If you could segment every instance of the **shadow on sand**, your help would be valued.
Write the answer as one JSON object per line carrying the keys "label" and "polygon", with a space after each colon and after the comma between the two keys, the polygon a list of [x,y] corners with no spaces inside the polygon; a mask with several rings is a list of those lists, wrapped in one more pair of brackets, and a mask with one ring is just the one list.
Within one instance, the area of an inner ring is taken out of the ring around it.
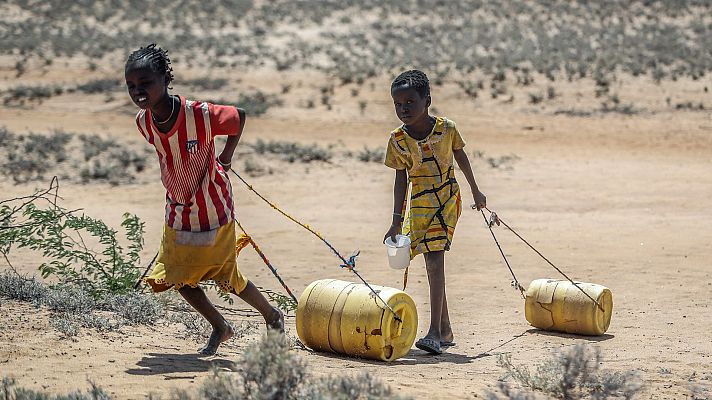
{"label": "shadow on sand", "polygon": [[214,367],[221,369],[234,370],[234,362],[225,359],[205,357],[199,354],[177,354],[149,353],[136,363],[138,368],[132,368],[125,371],[131,375],[156,375],[178,373],[205,372],[210,370]]}
{"label": "shadow on sand", "polygon": [[476,360],[496,355],[494,351],[526,335],[530,331],[527,331],[514,336],[508,340],[492,348],[475,355],[469,355],[458,353],[456,346],[445,351],[439,355],[430,354],[424,351],[416,349],[412,349],[404,356],[395,361],[389,362],[350,357],[338,354],[319,352],[313,353],[328,358],[352,361],[368,364],[377,365],[386,367],[393,366],[439,364],[447,363],[458,364],[466,364],[474,362]]}
{"label": "shadow on sand", "polygon": [[533,328],[526,331],[527,334],[549,336],[572,339],[577,339],[584,340],[590,342],[601,342],[612,339],[616,336],[609,334],[605,334],[598,336],[589,336],[573,334],[565,333],[561,332],[549,331]]}

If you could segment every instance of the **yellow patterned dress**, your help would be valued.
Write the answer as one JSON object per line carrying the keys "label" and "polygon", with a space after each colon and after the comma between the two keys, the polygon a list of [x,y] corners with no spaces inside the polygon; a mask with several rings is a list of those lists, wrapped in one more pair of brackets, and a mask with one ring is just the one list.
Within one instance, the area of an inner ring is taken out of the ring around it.
{"label": "yellow patterned dress", "polygon": [[403,225],[403,233],[411,238],[411,259],[419,254],[434,251],[449,250],[455,228],[461,212],[461,199],[459,187],[454,175],[453,158],[453,151],[464,148],[465,143],[453,122],[441,117],[436,117],[436,122],[430,134],[422,140],[417,140],[408,135],[402,126],[392,132],[388,144],[385,161],[385,165],[392,168],[406,170],[411,187],[410,204],[409,210],[403,205],[404,214],[408,213]]}

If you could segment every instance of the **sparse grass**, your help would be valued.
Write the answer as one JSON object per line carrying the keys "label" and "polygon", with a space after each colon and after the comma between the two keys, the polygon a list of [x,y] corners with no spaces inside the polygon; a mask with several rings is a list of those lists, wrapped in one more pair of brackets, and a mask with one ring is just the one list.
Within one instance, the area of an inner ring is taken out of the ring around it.
{"label": "sparse grass", "polygon": [[[361,85],[368,77],[389,74],[404,67],[402,54],[408,54],[409,63],[430,72],[435,87],[451,79],[470,82],[476,75],[485,76],[495,84],[490,91],[492,98],[511,97],[506,84],[528,87],[541,75],[550,81],[588,79],[597,81],[598,96],[606,95],[618,75],[649,76],[656,82],[687,77],[699,81],[712,70],[712,59],[708,17],[712,12],[712,3],[697,1],[665,2],[583,2],[550,4],[542,1],[447,2],[426,0],[417,4],[431,11],[435,18],[411,21],[406,28],[395,19],[413,13],[408,2],[359,1],[323,2],[317,7],[304,7],[301,2],[277,0],[256,6],[249,1],[227,2],[208,0],[198,5],[159,0],[151,5],[121,1],[112,3],[111,13],[100,3],[56,3],[51,14],[28,0],[12,2],[21,17],[0,19],[0,30],[7,33],[0,43],[0,54],[12,55],[17,76],[24,75],[33,62],[47,69],[61,57],[86,56],[92,59],[90,67],[96,69],[98,59],[114,57],[117,48],[127,53],[141,43],[157,42],[172,52],[173,62],[191,67],[227,68],[242,71],[265,66],[278,70],[306,70],[323,72],[341,84]],[[55,89],[18,87],[8,98],[42,100]],[[222,78],[200,77],[184,83],[211,91],[225,86]],[[254,101],[236,101],[258,116],[265,108],[249,105],[265,101],[259,98]],[[145,20],[146,29],[134,29],[114,21]],[[477,85],[464,84],[462,88],[473,99],[483,89]],[[191,32],[193,40],[186,42],[182,34],[189,25],[202,27],[200,32]],[[407,40],[412,31],[429,32],[416,42]],[[322,95],[326,108],[333,106],[330,93]],[[379,19],[355,18],[351,15],[379,15]],[[303,31],[307,26],[317,30],[306,36]],[[213,11],[208,14],[202,12],[205,6]],[[472,38],[477,38],[478,46],[472,46]]]}
{"label": "sparse grass", "polygon": [[689,101],[688,102],[684,102],[676,103],[674,109],[677,110],[700,111],[704,111],[707,109],[704,104],[703,102],[696,103]]}
{"label": "sparse grass", "polygon": [[100,388],[92,382],[89,382],[90,386],[89,391],[85,393],[80,391],[73,392],[68,395],[51,395],[44,392],[40,392],[22,387],[18,387],[15,380],[9,377],[3,377],[0,389],[0,400],[109,400],[112,398]]}
{"label": "sparse grass", "polygon": [[475,159],[480,159],[485,161],[491,168],[498,169],[512,170],[515,163],[521,159],[517,154],[511,154],[499,156],[488,156],[482,151],[474,151],[472,154]]}
{"label": "sparse grass", "polygon": [[6,90],[3,100],[4,105],[9,106],[23,106],[27,103],[36,103],[41,104],[43,101],[52,97],[63,93],[63,88],[59,86],[52,87],[48,86],[36,85],[32,86],[28,85],[19,85]]}
{"label": "sparse grass", "polygon": [[486,160],[489,165],[493,168],[504,169],[509,169],[509,170],[513,169],[513,164],[521,158],[515,154],[511,154],[509,155],[505,155],[497,157],[487,157]]}
{"label": "sparse grass", "polygon": [[312,376],[305,361],[291,350],[286,336],[271,332],[267,332],[259,343],[253,344],[246,349],[237,363],[240,367],[237,373],[227,373],[216,370],[199,388],[197,395],[193,395],[185,391],[178,391],[170,398],[174,400],[190,400],[194,399],[213,400],[233,400],[242,399],[246,400],[269,399],[279,400],[294,399],[311,399],[315,400],[328,399],[342,400],[391,399],[404,399],[370,374],[364,373],[354,376],[340,375],[335,377],[317,378]]}
{"label": "sparse grass", "polygon": [[[191,310],[186,310],[178,312],[173,312],[169,313],[166,319],[168,323],[180,324],[184,327],[179,334],[180,337],[192,340],[198,343],[204,343],[209,337],[212,331],[212,327],[202,316]],[[260,328],[258,323],[251,321],[244,321],[238,324],[228,321],[234,329],[235,334],[231,340],[235,341],[255,333]]]}
{"label": "sparse grass", "polygon": [[297,142],[275,141],[266,141],[259,139],[255,143],[250,145],[257,154],[271,154],[279,156],[282,159],[289,162],[296,162],[309,163],[315,161],[329,162],[333,155],[332,151],[328,148],[323,148],[316,144],[310,145],[303,145]]}
{"label": "sparse grass", "polygon": [[136,178],[136,174],[143,172],[146,167],[147,160],[145,154],[141,154],[137,151],[122,145],[111,139],[104,139],[95,135],[80,135],[79,138],[81,142],[85,161],[79,172],[82,183],[86,183],[98,181],[103,181],[115,186],[121,184],[134,182]]}
{"label": "sparse grass", "polygon": [[42,283],[33,278],[15,274],[10,271],[0,272],[0,297],[8,299],[26,302],[42,302],[47,295],[48,289],[42,285]]}
{"label": "sparse grass", "polygon": [[381,147],[377,147],[372,149],[365,147],[357,153],[356,156],[359,161],[366,162],[375,162],[382,163],[385,159],[385,149]]}
{"label": "sparse grass", "polygon": [[[105,182],[113,185],[117,185],[136,182],[137,176],[146,169],[147,163],[146,151],[136,150],[129,146],[110,139],[104,139],[96,135],[78,135],[61,131],[55,131],[50,134],[31,133],[27,134],[16,134],[0,127],[0,156],[5,160],[0,163],[2,175],[10,177],[17,183],[23,183],[45,179],[50,172],[73,181],[85,183],[94,182]],[[72,151],[78,147],[81,149],[82,156],[77,157],[78,152]]]}
{"label": "sparse grass", "polygon": [[559,109],[555,110],[553,114],[556,115],[563,115],[575,117],[588,117],[593,115],[593,111],[575,109],[571,108],[567,108],[569,109]]}
{"label": "sparse grass", "polygon": [[224,78],[198,77],[200,78],[196,78],[188,80],[182,80],[181,83],[196,89],[211,91],[215,90],[226,89],[228,84],[228,80]]}
{"label": "sparse grass", "polygon": [[3,128],[3,136],[7,141],[0,142],[4,145],[0,148],[0,154],[4,153],[4,161],[2,165],[2,174],[12,178],[17,183],[22,183],[34,180],[44,180],[46,175],[55,165],[66,161],[68,157],[67,146],[72,139],[74,135],[60,131],[56,131],[49,135],[43,135],[32,133],[25,135],[14,135]]}
{"label": "sparse grass", "polygon": [[[521,367],[513,364],[511,355],[499,355],[498,365],[507,371],[498,385],[499,392],[488,392],[488,398],[492,400],[503,399],[535,399],[534,392],[543,393],[558,398],[571,400],[584,399],[633,399],[643,386],[638,371],[612,372],[600,371],[601,359],[600,351],[583,345],[579,344],[548,359],[536,366],[536,372],[532,372],[526,367]],[[520,390],[514,387],[511,383],[516,383]]]}
{"label": "sparse grass", "polygon": [[100,299],[96,299],[89,293],[78,287],[65,285],[53,287],[46,287],[33,277],[22,276],[10,271],[1,271],[0,276],[0,298],[32,303],[36,307],[46,307],[51,313],[49,321],[50,325],[67,337],[77,336],[83,328],[90,328],[100,331],[111,331],[119,329],[122,325],[154,325],[163,314],[163,307],[154,296],[141,293],[133,293],[129,295],[108,295]]}
{"label": "sparse grass", "polygon": [[75,88],[79,91],[86,94],[90,94],[105,93],[116,91],[120,88],[121,83],[118,79],[108,78],[102,79],[95,79],[79,85]]}
{"label": "sparse grass", "polygon": [[243,166],[243,171],[249,176],[253,177],[257,177],[273,173],[273,169],[270,167],[266,167],[261,163],[253,158],[248,156],[244,161]]}
{"label": "sparse grass", "polygon": [[275,96],[258,90],[254,90],[240,94],[237,100],[222,99],[214,100],[209,100],[209,102],[216,104],[237,106],[243,108],[248,116],[259,116],[267,112],[271,107],[283,105],[282,100]]}

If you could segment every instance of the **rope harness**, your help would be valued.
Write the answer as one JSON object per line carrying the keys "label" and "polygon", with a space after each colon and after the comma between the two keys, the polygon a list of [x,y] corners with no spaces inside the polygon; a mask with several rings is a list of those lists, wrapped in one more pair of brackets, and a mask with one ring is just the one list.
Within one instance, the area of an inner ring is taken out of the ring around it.
{"label": "rope harness", "polygon": [[[605,312],[603,306],[582,289],[579,285],[566,275],[562,270],[557,267],[539,251],[527,241],[504,221],[494,212],[486,207],[484,207],[490,214],[489,220],[485,215],[483,210],[480,210],[486,225],[487,225],[498,248],[513,278],[512,286],[519,291],[523,298],[526,298],[524,294],[525,290],[519,282],[514,273],[496,237],[492,228],[495,224],[498,225],[502,224],[518,238],[543,259],[560,274],[564,277],[583,293],[587,297],[602,311]],[[473,204],[472,209],[476,208]]]}
{"label": "rope harness", "polygon": [[246,231],[242,225],[236,217],[235,219],[236,223],[243,233],[242,237],[249,242],[249,243],[258,254],[262,260],[266,265],[288,294],[295,303],[298,303],[298,301],[293,293],[278,273],[276,268],[274,267],[251,237]]}
{"label": "rope harness", "polygon": [[[370,291],[375,295],[394,316],[394,317],[398,322],[402,322],[401,318],[389,304],[383,300],[379,294],[359,273],[356,269],[356,260],[360,251],[356,251],[347,259],[343,256],[317,231],[312,228],[307,224],[302,223],[281,209],[275,204],[271,202],[262,195],[250,184],[237,173],[233,170],[230,170],[235,176],[247,186],[247,188],[275,210],[290,220],[308,231],[314,235],[319,239],[340,259],[342,263],[339,267],[347,269],[356,275],[362,283],[367,286]],[[276,271],[272,271],[276,274]]]}
{"label": "rope harness", "polygon": [[[398,322],[402,322],[401,318],[389,304],[383,300],[377,291],[362,277],[356,269],[356,260],[360,251],[356,251],[347,259],[343,256],[317,231],[296,219],[268,200],[234,170],[230,170],[246,187],[272,208],[290,220],[311,233],[323,242],[342,262],[339,266],[348,270],[356,275],[359,279],[383,304],[393,315]],[[524,287],[519,282],[492,228],[496,225],[503,225],[559,273],[576,287],[598,307],[601,311],[605,311],[602,305],[587,293],[575,282],[541,253],[494,212],[486,207],[483,208],[491,214],[488,219],[483,210],[479,210],[508,269],[513,278],[512,287],[518,290],[523,299],[526,299]],[[241,223],[235,218],[236,223],[243,233],[242,239],[246,240],[257,253],[294,302],[299,302],[293,293],[278,273],[276,269],[267,258],[256,243],[246,231]],[[137,289],[140,283],[146,275],[158,256],[157,252],[133,288]],[[403,291],[407,287],[408,269],[404,270],[404,280]],[[473,204],[472,208],[477,209]]]}

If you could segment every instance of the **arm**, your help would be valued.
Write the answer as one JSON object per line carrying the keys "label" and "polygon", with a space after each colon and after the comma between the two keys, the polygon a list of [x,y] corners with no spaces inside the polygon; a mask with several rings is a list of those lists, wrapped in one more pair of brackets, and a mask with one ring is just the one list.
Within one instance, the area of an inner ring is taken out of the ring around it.
{"label": "arm", "polygon": [[229,170],[233,155],[241,137],[245,124],[245,119],[246,115],[244,110],[236,107],[240,118],[240,126],[238,135],[227,136],[226,143],[222,151],[217,158],[219,163],[227,170]]}
{"label": "arm", "polygon": [[392,221],[390,228],[384,237],[384,242],[389,236],[395,242],[395,234],[401,234],[403,218],[402,214],[407,188],[407,172],[403,169],[396,170],[394,186],[394,201]]}
{"label": "arm", "polygon": [[475,207],[479,210],[482,208],[486,207],[486,196],[479,190],[466,152],[462,149],[458,149],[453,151],[454,158],[467,180],[472,192]]}

